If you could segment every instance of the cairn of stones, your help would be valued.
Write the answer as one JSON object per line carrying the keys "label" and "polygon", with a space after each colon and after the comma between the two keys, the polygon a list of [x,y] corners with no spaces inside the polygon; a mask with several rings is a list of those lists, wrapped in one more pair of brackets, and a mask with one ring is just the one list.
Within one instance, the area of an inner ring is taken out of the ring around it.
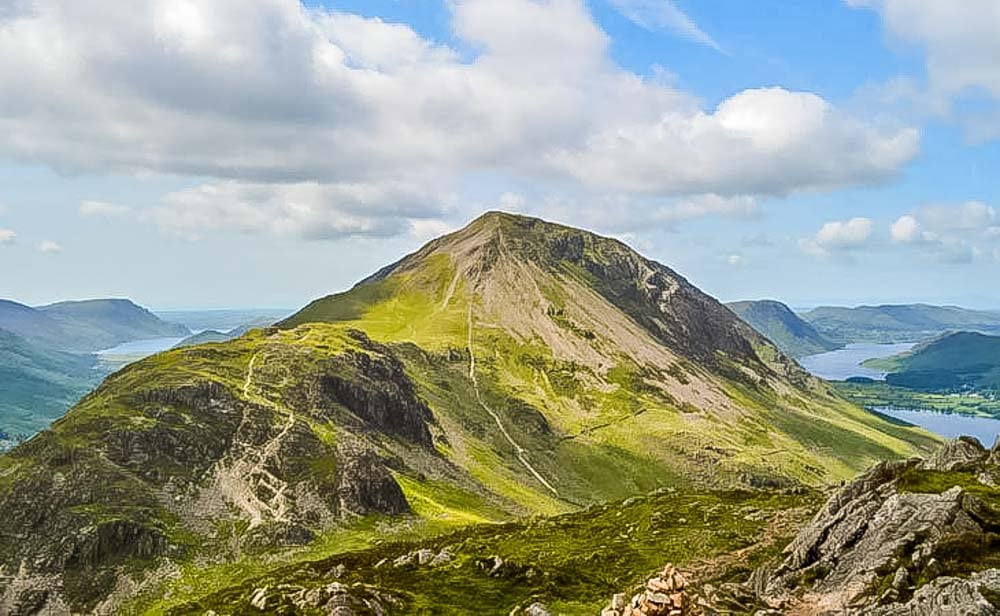
{"label": "cairn of stones", "polygon": [[607,608],[601,611],[601,616],[684,616],[689,613],[689,603],[685,593],[686,579],[672,564],[667,564],[659,574],[647,580],[644,590],[626,601],[626,594],[615,594]]}

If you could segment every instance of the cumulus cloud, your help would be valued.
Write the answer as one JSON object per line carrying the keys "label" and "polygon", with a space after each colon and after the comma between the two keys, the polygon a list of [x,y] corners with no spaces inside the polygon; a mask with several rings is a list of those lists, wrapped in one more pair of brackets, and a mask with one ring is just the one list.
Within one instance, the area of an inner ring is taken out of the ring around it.
{"label": "cumulus cloud", "polygon": [[907,243],[911,243],[919,240],[922,236],[919,223],[916,218],[910,215],[904,215],[897,219],[892,225],[890,231],[891,239],[896,242]]}
{"label": "cumulus cloud", "polygon": [[13,243],[15,240],[17,235],[15,231],[8,229],[0,229],[0,245]]}
{"label": "cumulus cloud", "polygon": [[925,52],[928,90],[922,97],[938,106],[941,99],[983,96],[993,104],[976,112],[959,112],[960,118],[975,137],[984,139],[1000,137],[1000,67],[1000,4],[993,0],[964,0],[960,2],[943,2],[939,0],[846,0],[850,6],[874,8],[880,12],[886,30],[896,39],[917,45]]}
{"label": "cumulus cloud", "polygon": [[757,200],[751,196],[741,195],[730,197],[722,196],[715,194],[693,195],[672,205],[660,207],[654,211],[653,219],[659,222],[672,223],[715,215],[736,218],[747,218],[756,216],[759,211]]}
{"label": "cumulus cloud", "polygon": [[162,205],[153,211],[153,217],[163,227],[183,236],[196,238],[201,231],[227,228],[250,232],[261,232],[307,239],[334,239],[351,235],[376,236],[389,236],[407,232],[413,228],[413,221],[432,218],[439,213],[441,205],[423,187],[393,182],[323,184],[312,182],[284,184],[250,183],[231,180],[203,185],[165,195]]}
{"label": "cumulus cloud", "polygon": [[670,0],[611,0],[611,4],[615,7],[627,18],[634,23],[647,30],[666,30],[671,31],[679,35],[717,50],[723,51],[717,42],[700,28],[692,19],[677,7],[675,3]]}
{"label": "cumulus cloud", "polygon": [[835,253],[842,253],[865,246],[871,238],[874,224],[871,219],[863,217],[855,217],[845,221],[832,221],[824,224],[813,237],[800,240],[799,244],[803,251],[814,256],[829,256]]}
{"label": "cumulus cloud", "polygon": [[93,218],[109,218],[126,216],[131,212],[131,208],[127,206],[100,201],[86,200],[79,205],[79,212],[82,217]]}
{"label": "cumulus cloud", "polygon": [[995,209],[981,202],[972,201],[960,204],[935,204],[923,206],[914,212],[900,217],[890,227],[890,236],[895,243],[915,247],[936,260],[951,263],[968,263],[981,256],[989,259],[995,249],[992,245],[1000,240],[1000,216]]}
{"label": "cumulus cloud", "polygon": [[[133,2],[42,0],[29,10],[0,15],[0,131],[0,157],[49,165],[68,172],[133,173],[157,172],[207,178],[210,186],[267,185],[279,196],[313,181],[335,197],[313,199],[309,214],[292,214],[272,201],[263,209],[278,218],[257,224],[255,212],[184,215],[187,220],[224,221],[239,228],[299,228],[307,235],[334,237],[351,228],[378,234],[406,230],[409,205],[371,207],[367,213],[330,206],[345,185],[392,192],[400,178],[422,178],[428,186],[450,186],[459,178],[482,171],[527,182],[581,183],[596,194],[675,196],[702,194],[764,196],[877,182],[890,178],[919,151],[916,129],[865,123],[812,94],[773,88],[742,91],[708,110],[693,96],[660,80],[643,78],[614,64],[608,37],[595,23],[582,0],[457,0],[449,3],[455,49],[422,38],[406,25],[303,5],[293,0],[149,0]],[[697,38],[690,26],[674,19],[673,26]],[[671,3],[647,3],[669,16]],[[428,200],[446,202],[448,189]],[[164,208],[180,208],[172,196]]]}
{"label": "cumulus cloud", "polygon": [[37,251],[48,254],[57,253],[61,251],[61,246],[57,243],[51,240],[42,240],[37,246]]}

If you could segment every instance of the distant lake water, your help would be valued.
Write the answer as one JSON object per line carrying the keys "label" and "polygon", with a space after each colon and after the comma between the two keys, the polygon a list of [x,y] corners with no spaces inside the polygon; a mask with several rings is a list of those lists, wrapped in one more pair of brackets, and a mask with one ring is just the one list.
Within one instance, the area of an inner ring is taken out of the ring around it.
{"label": "distant lake water", "polygon": [[186,337],[170,337],[139,340],[127,342],[108,349],[101,350],[96,353],[100,364],[108,369],[115,370],[128,364],[169,349],[186,338]]}
{"label": "distant lake water", "polygon": [[877,380],[884,380],[886,373],[868,368],[860,365],[864,361],[871,359],[889,357],[912,349],[916,343],[879,344],[871,343],[852,343],[841,349],[814,355],[807,356],[799,359],[799,363],[808,371],[814,375],[827,380],[841,381],[853,377],[866,377]]}
{"label": "distant lake water", "polygon": [[991,418],[920,410],[884,408],[874,408],[878,412],[913,424],[947,438],[954,438],[964,435],[974,436],[987,448],[992,447],[1000,433],[1000,420]]}

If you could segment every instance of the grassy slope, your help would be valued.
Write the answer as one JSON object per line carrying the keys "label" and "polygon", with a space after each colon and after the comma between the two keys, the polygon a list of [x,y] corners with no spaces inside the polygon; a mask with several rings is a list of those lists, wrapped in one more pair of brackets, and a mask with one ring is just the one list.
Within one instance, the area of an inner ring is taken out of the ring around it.
{"label": "grassy slope", "polygon": [[[665,490],[649,495],[551,518],[537,518],[499,525],[480,525],[428,540],[395,542],[371,549],[275,569],[189,603],[174,606],[172,614],[199,613],[212,608],[222,615],[246,610],[254,589],[283,583],[306,588],[332,582],[373,584],[404,601],[395,613],[447,614],[454,613],[506,614],[514,607],[541,600],[557,613],[596,614],[612,594],[639,583],[668,561],[679,564],[689,571],[704,571],[701,582],[736,578],[779,551],[820,501],[816,493],[794,495],[763,492]],[[391,566],[391,561],[416,549],[449,550],[454,559],[443,567]],[[497,555],[507,564],[498,575],[490,576],[478,562]],[[346,567],[344,577],[334,578],[333,570],[339,565]],[[390,564],[375,566],[385,558]],[[269,608],[280,612],[280,603]]]}
{"label": "grassy slope", "polygon": [[[748,470],[763,476],[787,475],[811,484],[851,477],[875,460],[917,453],[908,442],[931,447],[935,440],[921,432],[902,430],[824,392],[780,395],[771,390],[730,382],[723,393],[730,403],[751,411],[736,419],[704,412],[670,396],[647,382],[649,378],[685,379],[683,368],[674,376],[656,374],[626,358],[604,373],[554,358],[551,350],[532,340],[515,340],[500,329],[476,328],[477,365],[496,397],[518,400],[541,412],[561,438],[554,452],[539,453],[539,463],[558,477],[571,461],[575,469],[594,469],[588,485],[574,490],[571,477],[568,495],[573,500],[616,497],[700,477],[695,464],[711,465],[715,477],[735,477]],[[467,344],[469,303],[479,310],[461,278],[446,304],[445,300],[456,267],[440,254],[429,267],[363,285],[330,301],[318,302],[289,324],[312,320],[341,321],[383,342],[409,342],[429,351],[460,349]],[[519,501],[507,479],[494,477],[495,460],[482,460],[483,453],[456,445],[455,456],[491,487]],[[424,385],[433,409],[445,417],[454,410],[436,401],[427,376],[415,379]],[[518,435],[531,442],[530,433]],[[539,504],[548,498],[541,491]]]}

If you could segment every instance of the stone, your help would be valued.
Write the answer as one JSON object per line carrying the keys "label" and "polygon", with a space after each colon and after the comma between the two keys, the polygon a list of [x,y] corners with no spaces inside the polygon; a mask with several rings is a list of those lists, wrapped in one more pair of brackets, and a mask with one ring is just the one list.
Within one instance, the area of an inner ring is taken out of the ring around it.
{"label": "stone", "polygon": [[255,590],[251,597],[250,604],[254,607],[260,610],[265,610],[267,607],[267,595],[268,587],[263,587]]}
{"label": "stone", "polygon": [[614,595],[613,596],[610,605],[611,609],[620,611],[624,609],[626,605],[626,595],[623,593],[619,593]]}
{"label": "stone", "polygon": [[524,612],[525,616],[551,616],[547,606],[539,602],[534,602],[525,609]]}
{"label": "stone", "polygon": [[950,471],[961,470],[969,470],[984,462],[990,453],[983,446],[978,439],[968,436],[961,436],[956,439],[949,441],[935,452],[921,467],[927,470]]}

